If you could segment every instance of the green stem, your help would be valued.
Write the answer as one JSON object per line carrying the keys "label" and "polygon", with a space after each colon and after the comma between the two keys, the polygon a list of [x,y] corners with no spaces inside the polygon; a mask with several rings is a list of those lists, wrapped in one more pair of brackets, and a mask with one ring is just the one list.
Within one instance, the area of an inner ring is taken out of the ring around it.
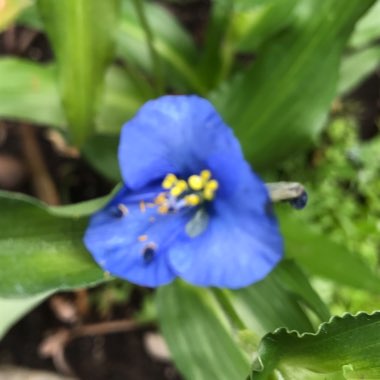
{"label": "green stem", "polygon": [[216,299],[219,303],[222,308],[227,315],[231,323],[236,329],[241,330],[246,330],[247,328],[236,312],[235,309],[232,304],[229,296],[226,290],[217,288],[212,288],[212,291]]}
{"label": "green stem", "polygon": [[162,67],[160,59],[154,46],[154,37],[146,16],[144,7],[143,2],[145,0],[133,0],[134,5],[142,26],[145,32],[146,36],[146,40],[150,56],[153,66],[155,77],[156,91],[158,96],[164,94],[164,81],[162,73]]}

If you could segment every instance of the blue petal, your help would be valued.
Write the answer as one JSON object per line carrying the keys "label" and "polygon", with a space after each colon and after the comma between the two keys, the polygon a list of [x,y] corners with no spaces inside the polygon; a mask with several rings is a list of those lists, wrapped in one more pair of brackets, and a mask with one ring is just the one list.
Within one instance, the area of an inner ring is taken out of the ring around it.
{"label": "blue petal", "polygon": [[[140,209],[139,200],[152,201],[151,194],[157,194],[157,189],[153,189],[141,194],[129,194],[128,189],[123,189],[112,201],[109,205],[92,217],[84,238],[84,243],[97,262],[105,271],[139,285],[153,287],[169,283],[176,276],[169,265],[167,251],[178,231],[182,231],[188,220],[188,216],[180,214],[162,216],[156,213],[156,209],[147,207],[143,213]],[[122,216],[117,207],[118,203],[128,206],[128,214]],[[147,235],[146,241],[140,241],[139,237]]]}
{"label": "blue petal", "polygon": [[192,174],[196,174],[208,167],[208,161],[212,161],[215,156],[225,155],[242,158],[240,146],[229,127],[225,124],[211,104],[206,100],[196,96],[187,96],[164,96],[158,99],[147,102],[140,110],[135,117],[124,125],[119,146],[119,162],[124,182],[132,189],[138,189],[155,180],[164,178],[166,174],[171,172],[186,177]]}
{"label": "blue petal", "polygon": [[192,284],[202,286],[213,286],[229,288],[240,288],[258,281],[263,278],[271,271],[281,258],[283,253],[283,244],[277,223],[267,207],[270,203],[264,186],[258,178],[251,174],[251,178],[242,179],[241,185],[230,199],[219,198],[213,204],[210,210],[210,221],[208,227],[204,233],[194,238],[181,234],[170,250],[170,262],[174,271],[181,277]]}

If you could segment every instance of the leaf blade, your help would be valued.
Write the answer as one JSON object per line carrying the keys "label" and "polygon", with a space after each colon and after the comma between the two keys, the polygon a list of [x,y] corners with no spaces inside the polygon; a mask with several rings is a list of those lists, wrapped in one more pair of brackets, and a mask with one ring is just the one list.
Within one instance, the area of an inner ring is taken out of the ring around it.
{"label": "leaf blade", "polygon": [[276,367],[281,373],[281,366],[286,366],[288,374],[303,369],[316,373],[331,374],[342,371],[345,379],[353,379],[366,378],[375,379],[380,378],[380,342],[379,338],[380,320],[380,313],[376,312],[372,314],[360,313],[356,315],[346,314],[342,317],[333,317],[329,322],[323,323],[315,334],[306,333],[301,335],[296,332],[292,332],[282,329],[264,336],[259,349],[259,357],[254,364],[255,369],[251,373],[251,380],[264,379]]}
{"label": "leaf blade", "polygon": [[178,281],[170,285],[159,288],[156,299],[157,303],[160,326],[174,358],[176,364],[183,374],[189,379],[203,380],[216,379],[225,380],[245,378],[248,361],[238,348],[231,335],[222,321],[215,306],[215,302],[207,289],[195,288]]}
{"label": "leaf blade", "polygon": [[107,280],[103,272],[94,262],[82,243],[82,236],[87,224],[87,217],[59,217],[52,212],[48,208],[28,197],[6,192],[0,192],[0,203],[2,214],[0,221],[0,262],[1,272],[0,295],[6,297],[25,296],[52,290],[61,290],[93,285]]}
{"label": "leaf blade", "polygon": [[44,21],[45,27],[54,51],[57,62],[60,93],[68,122],[69,129],[76,144],[81,145],[94,128],[95,117],[102,88],[106,69],[113,56],[114,31],[117,25],[118,0],[110,0],[106,2],[99,0],[70,0],[64,1],[38,0],[37,5]]}

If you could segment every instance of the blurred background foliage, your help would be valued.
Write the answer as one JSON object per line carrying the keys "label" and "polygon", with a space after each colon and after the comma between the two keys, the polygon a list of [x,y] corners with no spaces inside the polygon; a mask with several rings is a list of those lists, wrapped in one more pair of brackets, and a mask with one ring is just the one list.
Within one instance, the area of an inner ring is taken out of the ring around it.
{"label": "blurred background foliage", "polygon": [[[201,16],[194,26],[182,17],[184,6],[188,11],[196,1],[88,0],[2,0],[0,4],[0,28],[6,36],[13,27],[25,33],[15,47],[4,37],[0,67],[0,118],[7,122],[53,129],[87,162],[110,188],[120,181],[116,152],[120,128],[145,101],[166,93],[195,93],[210,99],[241,141],[246,157],[263,178],[269,181],[300,181],[307,187],[310,201],[305,211],[297,212],[282,204],[276,207],[286,242],[286,260],[263,281],[248,288],[233,292],[194,288],[179,282],[143,296],[144,302],[134,319],[159,323],[179,371],[188,379],[241,379],[248,374],[249,360],[263,335],[279,327],[312,332],[333,313],[379,310],[380,186],[379,96],[380,28],[380,2],[372,0],[295,0],[217,0],[198,5]],[[1,306],[5,317],[0,320],[0,333],[4,333],[11,324],[52,292],[90,286],[109,280],[92,261],[80,241],[88,216],[107,201],[106,191],[99,191],[90,202],[85,195],[78,200],[67,195],[65,183],[57,183],[60,206],[47,205],[31,197],[35,196],[46,202],[33,191],[27,196],[4,191],[0,195],[1,218],[0,223]],[[115,304],[129,302],[132,292],[129,286],[113,280],[94,294],[92,301],[101,315],[106,315]],[[329,367],[312,367],[333,378],[344,378],[339,368],[347,363],[335,362]],[[28,47],[43,35],[46,54],[36,57],[28,53]],[[362,324],[364,317],[333,321],[329,332],[341,323],[349,329]],[[295,379],[297,369],[281,368],[283,379]],[[280,334],[279,346],[291,338]],[[372,86],[375,93],[370,100],[365,97]],[[302,374],[302,379],[315,379],[315,374]],[[262,378],[262,368],[252,378]],[[317,337],[314,344],[324,351]],[[372,368],[378,359],[370,358]],[[353,362],[359,358],[350,352]],[[373,331],[367,325],[368,337]]]}

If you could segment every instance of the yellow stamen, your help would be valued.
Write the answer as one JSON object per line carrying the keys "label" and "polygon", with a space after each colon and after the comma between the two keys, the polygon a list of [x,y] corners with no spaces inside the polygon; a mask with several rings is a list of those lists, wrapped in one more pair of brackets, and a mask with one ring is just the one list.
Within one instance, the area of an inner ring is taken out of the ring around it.
{"label": "yellow stamen", "polygon": [[208,181],[205,186],[205,189],[214,191],[217,190],[219,186],[218,182],[214,179],[211,179],[213,180]]}
{"label": "yellow stamen", "polygon": [[165,189],[170,189],[176,184],[178,180],[176,176],[174,174],[170,173],[164,178],[164,179],[162,183],[162,187]]}
{"label": "yellow stamen", "polygon": [[144,201],[140,201],[139,206],[141,212],[145,212],[146,210],[146,206]]}
{"label": "yellow stamen", "polygon": [[192,206],[196,206],[200,204],[201,203],[201,199],[199,195],[194,194],[190,194],[186,196],[185,195],[184,199],[187,205]]}
{"label": "yellow stamen", "polygon": [[183,192],[187,190],[187,185],[186,181],[182,180],[179,180],[174,187],[170,190],[170,194],[175,197],[177,197],[183,193]]}
{"label": "yellow stamen", "polygon": [[206,189],[203,192],[203,198],[208,201],[209,201],[213,200],[215,196],[215,192],[214,190]]}
{"label": "yellow stamen", "polygon": [[200,175],[191,175],[188,179],[188,181],[190,188],[196,191],[198,191],[202,189],[204,185],[204,183]]}
{"label": "yellow stamen", "polygon": [[204,183],[208,183],[207,182],[211,177],[211,172],[208,170],[202,170],[200,174],[200,176],[204,182]]}
{"label": "yellow stamen", "polygon": [[138,240],[141,242],[147,241],[148,240],[148,236],[146,235],[140,235],[139,237],[138,235]]}

